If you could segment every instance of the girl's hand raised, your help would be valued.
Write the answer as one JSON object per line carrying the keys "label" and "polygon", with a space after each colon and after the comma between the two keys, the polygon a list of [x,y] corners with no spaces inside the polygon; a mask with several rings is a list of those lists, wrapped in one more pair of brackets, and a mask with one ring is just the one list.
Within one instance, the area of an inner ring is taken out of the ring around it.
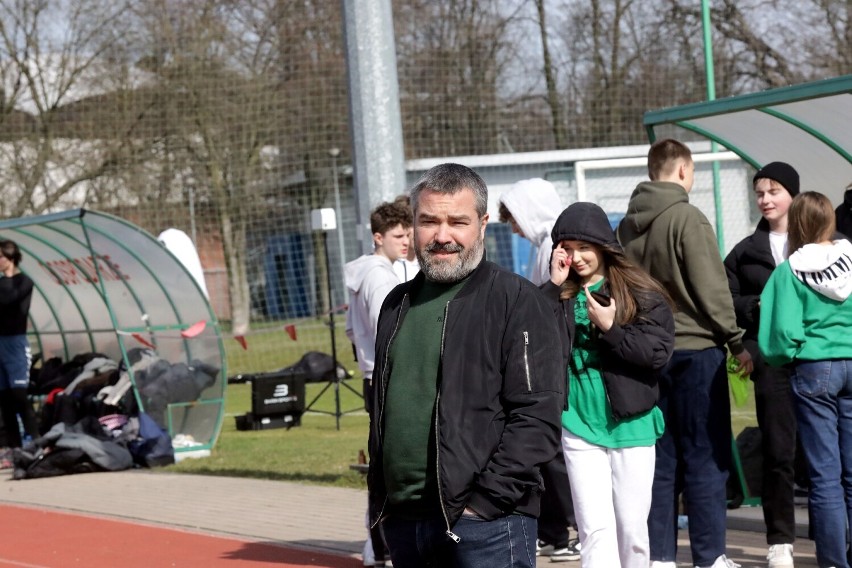
{"label": "girl's hand raised", "polygon": [[552,250],[550,272],[551,276],[550,280],[557,286],[561,286],[567,278],[569,273],[572,260],[572,258],[565,249],[559,246]]}
{"label": "girl's hand raised", "polygon": [[616,305],[614,299],[610,297],[609,305],[605,306],[598,302],[590,292],[586,284],[584,291],[586,297],[589,320],[602,332],[608,331],[612,326],[614,322],[616,311]]}

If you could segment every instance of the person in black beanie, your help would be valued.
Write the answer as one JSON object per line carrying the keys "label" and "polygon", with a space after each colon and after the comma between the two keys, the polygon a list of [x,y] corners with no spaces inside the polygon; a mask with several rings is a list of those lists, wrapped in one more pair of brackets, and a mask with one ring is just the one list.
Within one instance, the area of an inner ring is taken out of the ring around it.
{"label": "person in black beanie", "polygon": [[791,165],[783,162],[772,162],[759,169],[753,179],[754,196],[762,216],[753,234],[745,238],[734,247],[724,261],[725,268],[739,326],[744,329],[743,344],[752,356],[754,367],[751,377],[754,384],[757,420],[761,433],[763,465],[762,478],[762,500],[767,542],[769,549],[767,559],[769,568],[793,567],[793,545],[795,538],[794,493],[796,442],[796,422],[789,373],[787,369],[768,366],[761,355],[756,342],[760,317],[760,295],[775,267],[787,258],[787,214],[793,199],[799,192],[799,175]]}

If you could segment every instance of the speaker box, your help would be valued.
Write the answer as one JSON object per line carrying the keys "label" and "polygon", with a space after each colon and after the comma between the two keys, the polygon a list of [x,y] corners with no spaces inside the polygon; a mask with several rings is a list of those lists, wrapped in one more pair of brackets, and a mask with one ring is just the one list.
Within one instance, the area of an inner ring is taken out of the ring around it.
{"label": "speaker box", "polygon": [[278,372],[256,374],[251,377],[252,405],[251,413],[257,420],[263,417],[276,416],[285,414],[299,417],[305,412],[305,377],[303,373],[297,372]]}

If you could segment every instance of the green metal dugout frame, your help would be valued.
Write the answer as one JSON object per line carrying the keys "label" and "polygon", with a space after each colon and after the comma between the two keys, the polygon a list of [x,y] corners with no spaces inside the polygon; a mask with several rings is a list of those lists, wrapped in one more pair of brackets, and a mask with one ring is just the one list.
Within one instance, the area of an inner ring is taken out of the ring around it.
{"label": "green metal dugout frame", "polygon": [[711,101],[646,112],[642,120],[650,140],[654,142],[664,127],[676,126],[717,142],[737,154],[756,169],[771,161],[784,161],[794,166],[800,174],[802,191],[812,190],[827,194],[837,206],[842,200],[844,190],[852,180],[852,74],[834,78]]}
{"label": "green metal dugout frame", "polygon": [[[207,297],[181,262],[153,236],[137,226],[115,216],[83,209],[59,213],[0,221],[0,239],[10,239],[18,244],[24,257],[20,267],[34,282],[28,334],[35,352],[41,352],[44,361],[55,356],[67,361],[80,353],[98,352],[125,363],[139,408],[146,409],[127,355],[134,349],[152,346],[159,357],[172,364],[200,362],[219,369],[214,384],[203,390],[197,400],[168,403],[165,420],[171,438],[181,437],[182,443],[175,448],[176,453],[212,449],[219,435],[224,417],[224,395],[227,374],[225,352],[218,322]],[[202,320],[205,328],[198,334],[181,334]]]}

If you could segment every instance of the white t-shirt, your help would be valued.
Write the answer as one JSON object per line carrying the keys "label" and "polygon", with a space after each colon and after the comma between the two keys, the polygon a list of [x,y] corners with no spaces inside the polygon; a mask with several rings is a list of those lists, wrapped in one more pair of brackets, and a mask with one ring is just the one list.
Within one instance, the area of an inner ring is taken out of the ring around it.
{"label": "white t-shirt", "polygon": [[416,258],[411,261],[401,258],[393,263],[393,268],[401,283],[403,283],[412,279],[419,271],[419,264]]}
{"label": "white t-shirt", "polygon": [[787,258],[787,246],[788,236],[786,232],[785,233],[769,232],[770,249],[776,266],[782,263]]}

